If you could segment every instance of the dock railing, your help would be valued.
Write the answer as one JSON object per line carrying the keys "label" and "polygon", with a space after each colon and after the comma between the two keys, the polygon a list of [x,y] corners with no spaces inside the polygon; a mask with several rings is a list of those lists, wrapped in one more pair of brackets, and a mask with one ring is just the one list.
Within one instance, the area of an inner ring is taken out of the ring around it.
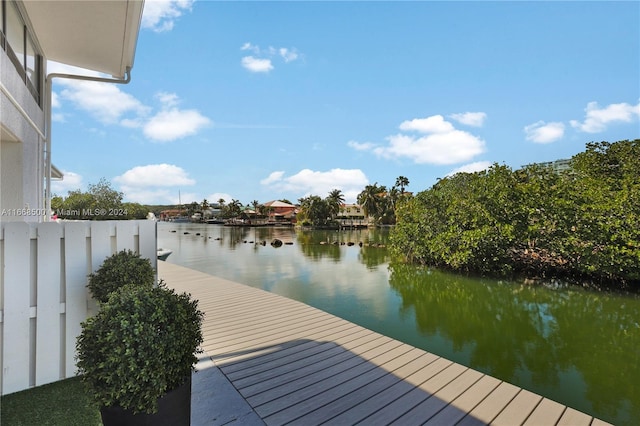
{"label": "dock railing", "polygon": [[150,260],[157,271],[156,242],[156,222],[148,220],[129,221],[72,221],[37,223],[17,222],[0,222],[0,372],[0,394],[7,394],[71,377],[76,374],[75,355],[76,337],[81,333],[81,322],[97,311],[87,287],[88,275],[98,269],[107,257],[121,250],[129,249]]}

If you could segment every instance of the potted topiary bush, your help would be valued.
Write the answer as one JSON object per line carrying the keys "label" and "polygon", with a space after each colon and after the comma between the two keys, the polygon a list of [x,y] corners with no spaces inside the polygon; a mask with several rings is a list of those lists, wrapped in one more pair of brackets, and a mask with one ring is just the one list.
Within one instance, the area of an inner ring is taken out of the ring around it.
{"label": "potted topiary bush", "polygon": [[101,303],[105,303],[108,299],[111,292],[125,285],[134,283],[138,285],[153,287],[155,280],[155,272],[149,260],[130,250],[123,250],[105,259],[102,265],[93,273],[89,275],[88,287],[93,297]]}
{"label": "potted topiary bush", "polygon": [[197,309],[197,302],[186,293],[178,294],[162,282],[156,287],[126,285],[114,291],[98,313],[82,323],[82,331],[76,342],[77,356],[77,365],[83,381],[100,407],[104,425],[190,425],[191,374],[197,359],[196,354],[202,341],[201,325],[204,314]]}

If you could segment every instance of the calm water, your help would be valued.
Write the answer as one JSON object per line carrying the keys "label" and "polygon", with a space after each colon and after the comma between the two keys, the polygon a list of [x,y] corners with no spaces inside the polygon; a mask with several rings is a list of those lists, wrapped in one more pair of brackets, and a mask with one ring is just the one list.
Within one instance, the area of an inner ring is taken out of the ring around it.
{"label": "calm water", "polygon": [[[386,231],[368,230],[342,232],[306,231],[283,228],[235,228],[213,225],[158,223],[158,247],[174,249],[168,261],[298,300],[394,338],[494,376],[615,424],[640,425],[640,296],[600,293],[557,285],[525,285],[521,283],[471,278],[405,265],[390,266],[386,248],[357,243],[386,243]],[[268,244],[274,237],[293,244],[275,248]],[[354,246],[325,244],[321,242],[355,242]],[[265,239],[267,246],[255,244]]]}

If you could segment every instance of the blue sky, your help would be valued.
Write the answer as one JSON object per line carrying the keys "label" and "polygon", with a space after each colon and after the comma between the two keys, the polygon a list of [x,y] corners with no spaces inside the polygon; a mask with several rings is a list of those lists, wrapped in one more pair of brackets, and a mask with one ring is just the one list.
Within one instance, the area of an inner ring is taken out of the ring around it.
{"label": "blue sky", "polygon": [[[132,202],[154,204],[199,202],[236,199],[246,204],[286,198],[293,202],[309,194],[325,196],[333,189],[341,189],[350,203],[367,184],[393,185],[398,175],[409,178],[408,190],[416,192],[430,188],[438,179],[459,171],[477,171],[499,162],[515,169],[529,163],[568,158],[585,149],[586,142],[640,138],[640,2],[280,2],[146,1],[131,82],[127,86],[57,79],[54,84],[53,163],[66,174],[64,181],[54,183],[53,192],[60,195],[106,178]],[[63,64],[48,64],[49,72],[70,70]]]}

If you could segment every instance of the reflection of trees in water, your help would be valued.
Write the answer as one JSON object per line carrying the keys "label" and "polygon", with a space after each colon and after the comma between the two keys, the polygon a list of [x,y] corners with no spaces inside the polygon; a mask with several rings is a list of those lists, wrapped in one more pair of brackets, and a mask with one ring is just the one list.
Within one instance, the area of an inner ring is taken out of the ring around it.
{"label": "reflection of trees in water", "polygon": [[[564,289],[555,291],[539,286],[529,286],[512,283],[497,283],[448,274],[408,265],[391,265],[390,285],[402,298],[402,310],[414,309],[419,330],[427,334],[438,334],[450,339],[456,351],[469,347],[471,352],[471,366],[507,381],[516,382],[528,373],[534,386],[540,389],[559,385],[561,374],[575,367],[586,383],[585,396],[601,418],[605,415],[617,423],[629,422],[629,415],[637,421],[640,417],[640,387],[636,386],[640,378],[640,298],[612,294],[587,292],[579,289]],[[571,389],[569,393],[579,393],[582,389]]]}
{"label": "reflection of trees in water", "polygon": [[372,269],[389,261],[388,249],[379,247],[362,246],[364,247],[359,248],[359,252],[358,257],[359,261],[369,269]]}
{"label": "reflection of trees in water", "polygon": [[[340,247],[348,246],[344,250],[358,250],[358,260],[370,269],[389,261],[386,245],[388,234],[388,230],[366,229],[357,229],[355,230],[300,230],[296,233],[297,239],[297,244],[303,254],[307,257],[313,260],[320,260],[326,258],[339,262],[344,254]],[[354,244],[351,246],[347,245],[350,243]],[[381,247],[377,247],[378,243]]]}
{"label": "reflection of trees in water", "polygon": [[265,227],[231,226],[221,226],[219,229],[219,237],[215,241],[231,249],[235,249],[238,245],[250,243],[257,244],[264,242],[268,245],[272,240],[276,238],[286,243],[293,242],[295,235],[295,231],[291,228]]}

